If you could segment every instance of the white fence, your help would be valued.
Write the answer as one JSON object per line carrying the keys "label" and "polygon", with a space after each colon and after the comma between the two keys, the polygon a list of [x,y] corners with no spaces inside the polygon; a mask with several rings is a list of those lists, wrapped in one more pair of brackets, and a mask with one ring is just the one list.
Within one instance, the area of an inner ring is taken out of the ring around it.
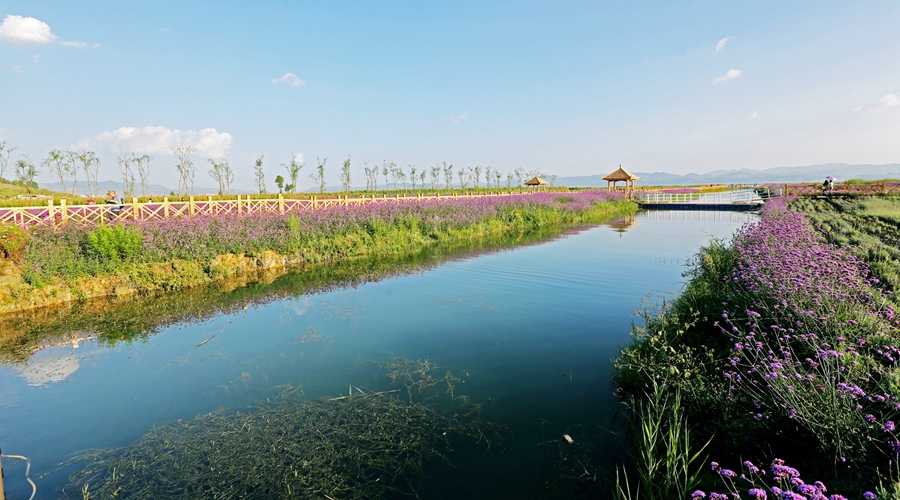
{"label": "white fence", "polygon": [[745,204],[754,205],[763,203],[764,199],[755,189],[741,189],[732,191],[712,192],[679,192],[645,191],[636,192],[635,197],[638,202],[649,204],[687,204],[706,205]]}

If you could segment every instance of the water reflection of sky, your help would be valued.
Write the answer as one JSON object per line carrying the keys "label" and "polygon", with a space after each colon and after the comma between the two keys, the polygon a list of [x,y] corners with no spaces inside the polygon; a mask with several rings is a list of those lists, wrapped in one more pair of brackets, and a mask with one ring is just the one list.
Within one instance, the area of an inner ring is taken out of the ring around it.
{"label": "water reflection of sky", "polygon": [[[223,408],[242,407],[271,396],[278,386],[299,384],[310,398],[345,393],[349,384],[377,389],[386,383],[375,363],[394,357],[433,360],[438,365],[471,375],[463,390],[474,400],[484,404],[484,415],[513,428],[518,439],[505,459],[491,465],[502,480],[494,486],[480,485],[483,493],[500,498],[526,494],[545,478],[533,471],[545,470],[543,452],[534,448],[540,434],[571,433],[579,442],[613,424],[616,408],[609,386],[610,361],[627,338],[637,309],[679,292],[685,262],[712,237],[727,237],[750,216],[709,212],[640,213],[633,221],[582,231],[554,241],[450,262],[424,272],[253,305],[198,321],[164,327],[145,339],[112,345],[87,339],[74,348],[70,337],[36,353],[24,363],[0,367],[0,443],[4,449],[32,456],[37,474],[48,471],[69,454],[86,448],[124,446],[141,436],[150,426]],[[43,477],[42,498],[50,498],[65,478],[53,473]],[[609,461],[617,458],[614,441],[599,444],[610,448]],[[459,475],[473,472],[462,466]]]}

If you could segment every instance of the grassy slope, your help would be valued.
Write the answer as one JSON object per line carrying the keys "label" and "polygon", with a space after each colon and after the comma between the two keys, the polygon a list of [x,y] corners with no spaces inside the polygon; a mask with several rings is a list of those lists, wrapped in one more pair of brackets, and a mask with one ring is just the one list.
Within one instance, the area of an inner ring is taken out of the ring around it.
{"label": "grassy slope", "polygon": [[0,178],[0,207],[9,207],[39,205],[46,204],[49,197],[55,200],[64,199],[68,201],[80,200],[81,197],[40,188],[29,188]]}

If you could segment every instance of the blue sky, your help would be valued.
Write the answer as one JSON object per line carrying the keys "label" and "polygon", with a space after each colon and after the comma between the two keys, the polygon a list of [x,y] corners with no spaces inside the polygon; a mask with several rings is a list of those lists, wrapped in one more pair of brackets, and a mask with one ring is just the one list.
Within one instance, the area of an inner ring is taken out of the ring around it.
{"label": "blue sky", "polygon": [[521,167],[565,175],[603,174],[619,163],[638,171],[701,172],[721,168],[753,168],[826,162],[888,163],[900,160],[900,2],[406,2],[198,1],[194,2],[46,1],[0,1],[0,135],[37,163],[53,148],[95,148],[104,160],[102,178],[116,178],[115,153],[143,149],[153,154],[152,181],[172,186],[177,178],[168,148],[175,140],[197,144],[198,185],[213,185],[206,175],[206,156],[226,155],[237,171],[237,186],[250,187],[252,158],[264,153],[272,176],[293,153],[302,154],[308,165],[300,187],[312,187],[306,176],[316,156],[328,157],[333,184],[340,160],[351,155],[359,182],[363,162],[429,165],[442,161],[463,165],[482,164],[505,170]]}

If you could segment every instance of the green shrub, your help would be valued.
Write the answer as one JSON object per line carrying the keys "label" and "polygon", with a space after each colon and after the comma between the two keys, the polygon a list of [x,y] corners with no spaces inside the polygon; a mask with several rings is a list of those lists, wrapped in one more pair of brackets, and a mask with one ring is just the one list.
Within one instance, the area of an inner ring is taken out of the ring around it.
{"label": "green shrub", "polygon": [[27,232],[18,226],[6,224],[0,224],[0,258],[8,259],[17,262],[21,261],[26,247],[29,240],[29,236]]}
{"label": "green shrub", "polygon": [[112,264],[133,259],[141,253],[143,240],[139,230],[121,225],[113,226],[100,226],[88,232],[82,244],[82,251],[88,257],[97,261]]}

